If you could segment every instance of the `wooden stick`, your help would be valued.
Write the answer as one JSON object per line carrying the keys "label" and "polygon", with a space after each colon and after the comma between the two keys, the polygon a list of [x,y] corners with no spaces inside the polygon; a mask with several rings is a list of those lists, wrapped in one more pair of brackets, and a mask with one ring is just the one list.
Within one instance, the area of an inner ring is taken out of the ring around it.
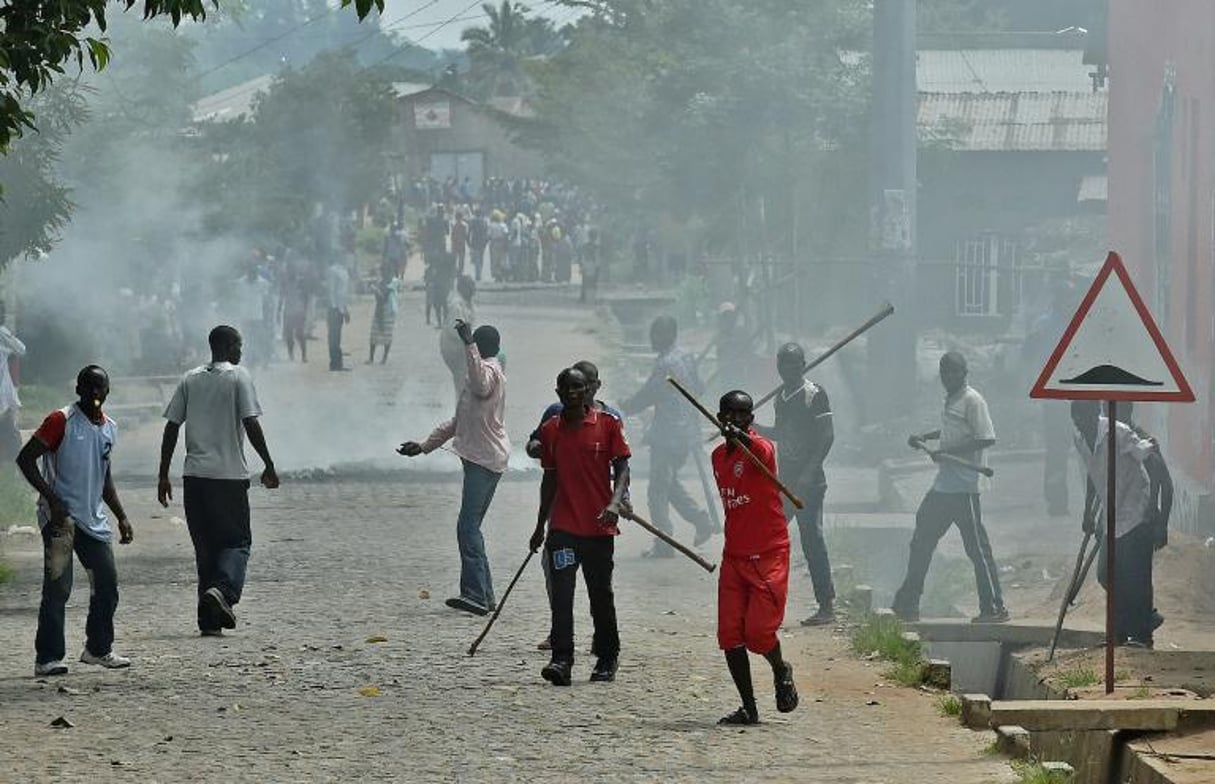
{"label": "wooden stick", "polygon": [[[856,338],[895,312],[891,303],[885,303],[881,310],[857,329],[839,341],[817,358],[803,367],[802,374],[806,373],[823,362]],[[784,385],[780,385],[764,396],[754,404],[753,410],[757,410],[771,400],[779,393]]]}
{"label": "wooden stick", "polygon": [[936,459],[946,461],[977,472],[989,478],[994,476],[994,469],[972,462],[951,454],[938,451],[934,451],[923,445],[916,447]]}
{"label": "wooden stick", "polygon": [[679,542],[671,536],[635,513],[626,513],[619,511],[619,516],[635,523],[692,560],[711,574],[717,566],[707,561],[691,549]]}
{"label": "wooden stick", "polygon": [[[764,476],[774,483],[780,492],[798,509],[804,508],[803,502],[796,496],[792,492],[746,445],[740,442],[736,442],[738,447],[761,472]],[[675,377],[668,377],[667,381],[671,384],[703,415],[724,435],[724,428],[714,415],[705,408]]]}
{"label": "wooden stick", "polygon": [[508,597],[523,573],[535,552],[529,549],[528,554],[499,600],[497,606],[482,632],[470,646],[467,654],[472,657],[481,643],[487,635],[502,611]]}

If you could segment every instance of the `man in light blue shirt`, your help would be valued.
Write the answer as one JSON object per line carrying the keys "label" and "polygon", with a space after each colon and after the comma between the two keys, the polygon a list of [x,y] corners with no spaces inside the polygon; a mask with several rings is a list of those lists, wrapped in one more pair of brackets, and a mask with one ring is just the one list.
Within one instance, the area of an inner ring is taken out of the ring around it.
{"label": "man in light blue shirt", "polygon": [[971,621],[975,623],[1000,623],[1008,620],[1009,615],[1003,603],[997,568],[981,517],[979,472],[955,462],[939,460],[939,454],[949,454],[975,465],[984,465],[984,451],[995,443],[995,434],[986,402],[980,394],[966,383],[967,365],[963,355],[952,351],[943,355],[939,364],[940,378],[946,392],[941,428],[937,431],[909,436],[908,445],[915,449],[926,449],[925,442],[939,439],[939,451],[928,451],[938,466],[937,478],[918,509],[905,580],[896,593],[892,608],[902,620],[918,621],[920,597],[935,548],[950,527],[957,525],[967,555],[973,563],[980,608],[980,614]]}
{"label": "man in light blue shirt", "polygon": [[79,371],[76,388],[78,402],[50,414],[18,454],[17,463],[26,480],[39,492],[38,515],[44,546],[44,575],[36,643],[35,677],[66,674],[64,629],[66,604],[70,596],[73,581],[72,552],[88,572],[92,589],[86,626],[86,644],[79,661],[108,668],[128,668],[131,660],[113,653],[114,628],[113,619],[118,602],[117,573],[111,544],[112,534],[103,503],[117,516],[121,544],[133,542],[133,530],[126,516],[111,477],[111,453],[116,440],[116,425],[100,408],[110,392],[108,374],[93,364]]}

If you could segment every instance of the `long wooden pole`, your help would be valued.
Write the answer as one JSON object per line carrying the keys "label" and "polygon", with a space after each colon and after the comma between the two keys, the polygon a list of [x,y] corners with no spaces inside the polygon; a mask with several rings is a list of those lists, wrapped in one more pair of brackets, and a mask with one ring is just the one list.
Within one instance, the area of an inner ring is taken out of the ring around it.
{"label": "long wooden pole", "polygon": [[[741,441],[736,444],[744,454],[761,472],[768,479],[775,484],[779,491],[798,509],[804,508],[804,503],[748,448]],[[723,431],[723,427],[716,417],[696,399],[694,395],[689,391],[674,377],[668,377],[667,381],[671,384],[704,416],[720,431]]]}
{"label": "long wooden pole", "polygon": [[1106,640],[1105,663],[1105,694],[1112,694],[1114,689],[1115,622],[1116,550],[1116,442],[1116,401],[1108,401],[1107,469],[1106,522]]}
{"label": "long wooden pole", "polygon": [[482,632],[470,646],[468,650],[468,656],[473,656],[501,613],[510,594],[523,573],[535,552],[530,550],[503,594],[500,598],[494,611]]}

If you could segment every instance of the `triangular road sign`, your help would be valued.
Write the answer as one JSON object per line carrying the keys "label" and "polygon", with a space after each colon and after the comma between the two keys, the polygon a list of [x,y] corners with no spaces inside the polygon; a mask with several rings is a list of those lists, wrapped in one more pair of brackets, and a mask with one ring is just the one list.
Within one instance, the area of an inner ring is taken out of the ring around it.
{"label": "triangular road sign", "polygon": [[1133,284],[1119,256],[1111,252],[1050,357],[1030,393],[1031,398],[1175,402],[1193,402],[1195,397],[1155,322]]}

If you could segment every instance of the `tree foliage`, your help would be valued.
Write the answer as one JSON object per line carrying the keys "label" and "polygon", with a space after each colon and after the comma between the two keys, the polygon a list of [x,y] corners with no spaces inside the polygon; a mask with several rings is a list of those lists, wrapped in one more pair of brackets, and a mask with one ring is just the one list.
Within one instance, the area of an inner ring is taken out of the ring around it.
{"label": "tree foliage", "polygon": [[531,15],[527,6],[511,0],[503,0],[499,6],[484,2],[482,8],[488,20],[487,25],[467,28],[462,32],[461,39],[465,42],[472,71],[469,80],[472,93],[483,96],[504,95],[522,95],[525,91],[526,79],[522,64],[529,58],[556,53],[563,44],[562,38],[549,19]]}
{"label": "tree foliage", "polygon": [[[105,34],[107,27],[107,0],[11,0],[0,5],[0,153],[6,151],[10,143],[24,132],[35,128],[35,116],[29,105],[29,97],[45,89],[73,63],[82,70],[86,57],[94,69],[103,69],[112,57]],[[175,27],[184,19],[203,20],[208,9],[218,7],[219,0],[122,0],[119,4],[125,11],[140,4],[144,19],[167,17]],[[361,19],[374,8],[382,10],[384,0],[340,0],[343,7],[354,5]]]}
{"label": "tree foliage", "polygon": [[287,243],[298,242],[318,205],[337,211],[354,209],[379,197],[386,190],[386,156],[391,150],[397,105],[391,83],[379,73],[360,69],[351,50],[321,55],[302,69],[287,69],[276,78],[268,92],[257,97],[251,118],[206,125],[200,143],[202,180],[195,195],[206,212],[208,230],[270,237]]}
{"label": "tree foliage", "polygon": [[[714,242],[737,242],[741,216],[789,226],[795,211],[816,212],[823,228],[843,226],[854,219],[840,195],[857,183],[855,175],[823,187],[816,182],[854,164],[863,146],[868,87],[866,62],[854,52],[865,50],[871,18],[864,0],[789,2],[782,0],[669,0],[660,4],[641,0],[567,1],[592,12],[575,26],[566,49],[531,68],[538,85],[534,103],[537,118],[521,139],[543,151],[558,175],[595,190],[604,200],[638,214],[673,216],[706,224]],[[825,245],[832,239],[825,231],[816,238]]]}

